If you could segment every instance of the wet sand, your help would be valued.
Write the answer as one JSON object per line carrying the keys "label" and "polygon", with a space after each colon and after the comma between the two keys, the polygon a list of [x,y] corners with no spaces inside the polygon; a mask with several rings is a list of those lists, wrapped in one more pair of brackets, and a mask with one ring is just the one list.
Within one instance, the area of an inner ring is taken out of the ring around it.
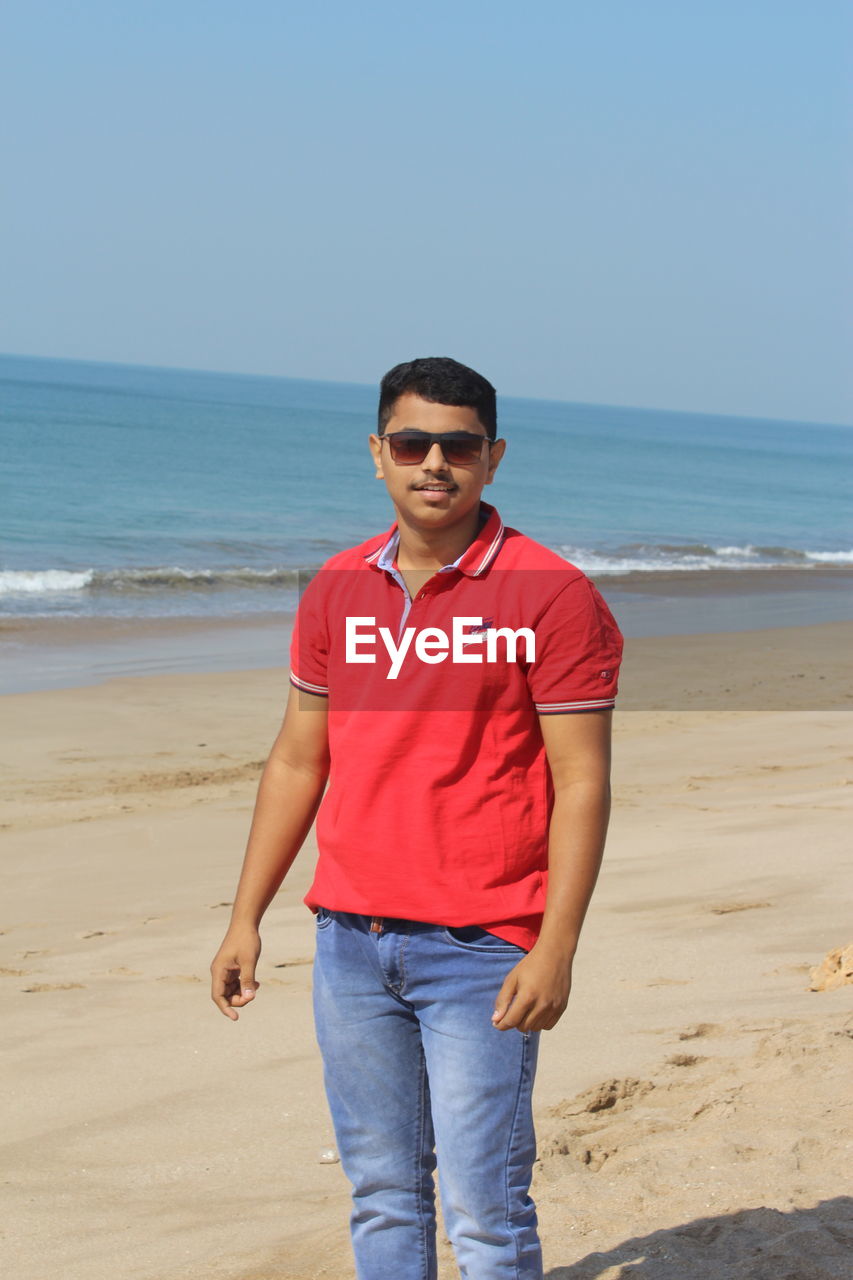
{"label": "wet sand", "polygon": [[[110,679],[174,672],[207,672],[276,666],[287,662],[292,614],[284,612],[248,614],[239,617],[129,618],[55,616],[30,618],[8,615],[0,619],[0,694],[88,685]],[[738,571],[667,572],[602,576],[596,583],[613,609],[625,636],[631,639],[654,637],[718,635],[853,621],[853,570],[844,568],[798,570],[776,568]]]}

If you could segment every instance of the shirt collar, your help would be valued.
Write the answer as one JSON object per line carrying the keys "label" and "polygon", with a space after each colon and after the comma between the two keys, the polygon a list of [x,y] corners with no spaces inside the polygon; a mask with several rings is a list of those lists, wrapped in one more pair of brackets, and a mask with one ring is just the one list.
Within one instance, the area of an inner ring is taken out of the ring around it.
{"label": "shirt collar", "polygon": [[[469,577],[478,577],[487,571],[497,556],[504,538],[505,528],[497,510],[485,502],[481,502],[481,516],[485,516],[485,520],[473,542],[452,565],[443,566],[441,572],[456,568]],[[396,523],[364,557],[367,564],[381,570],[391,570],[399,543],[399,529]]]}

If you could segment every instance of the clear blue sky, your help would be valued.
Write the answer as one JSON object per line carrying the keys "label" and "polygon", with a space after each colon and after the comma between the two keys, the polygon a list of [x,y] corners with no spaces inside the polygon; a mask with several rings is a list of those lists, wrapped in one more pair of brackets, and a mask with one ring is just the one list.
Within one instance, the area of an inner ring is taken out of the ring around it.
{"label": "clear blue sky", "polygon": [[172,0],[161,2],[7,0],[0,11],[0,80],[3,262],[0,283],[0,351],[372,382],[391,364],[417,354],[451,354],[480,368],[506,394],[812,420],[851,421],[851,174],[853,6],[846,0],[431,0],[426,4],[363,0]]}

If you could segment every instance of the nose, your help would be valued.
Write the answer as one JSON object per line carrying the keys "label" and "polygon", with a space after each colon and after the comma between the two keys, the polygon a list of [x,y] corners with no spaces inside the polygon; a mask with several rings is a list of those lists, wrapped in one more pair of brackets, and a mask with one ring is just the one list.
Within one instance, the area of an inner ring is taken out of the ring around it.
{"label": "nose", "polygon": [[429,470],[443,470],[448,465],[442,450],[440,442],[436,441],[430,448],[422,464],[423,468]]}

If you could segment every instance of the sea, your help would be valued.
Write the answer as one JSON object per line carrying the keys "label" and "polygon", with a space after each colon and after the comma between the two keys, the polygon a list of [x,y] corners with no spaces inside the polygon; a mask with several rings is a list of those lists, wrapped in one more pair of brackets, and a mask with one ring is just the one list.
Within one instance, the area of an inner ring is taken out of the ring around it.
{"label": "sea", "polygon": [[[294,610],[302,571],[318,566],[333,553],[390,526],[393,516],[383,484],[375,479],[366,441],[375,423],[377,388],[368,385],[0,355],[0,631],[36,619],[244,619]],[[828,571],[853,568],[853,427],[499,396],[499,433],[509,444],[494,485],[483,495],[497,506],[506,522],[556,550],[594,578],[630,634],[780,625],[853,616],[849,576]]]}

